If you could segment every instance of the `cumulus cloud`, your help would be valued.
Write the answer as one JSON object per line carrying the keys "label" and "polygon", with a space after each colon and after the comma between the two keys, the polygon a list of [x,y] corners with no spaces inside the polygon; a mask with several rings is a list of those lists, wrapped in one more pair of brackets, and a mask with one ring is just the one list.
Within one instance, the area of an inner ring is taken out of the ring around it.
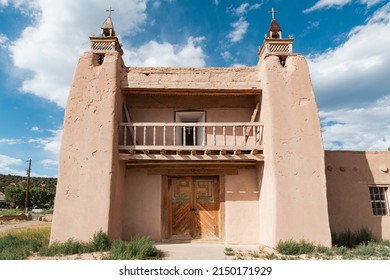
{"label": "cumulus cloud", "polygon": [[227,37],[229,38],[230,42],[236,42],[241,41],[243,37],[246,33],[249,26],[249,24],[245,19],[244,17],[240,17],[239,20],[236,21],[230,24],[233,28],[233,30],[229,33]]}
{"label": "cumulus cloud", "polygon": [[390,72],[390,37],[390,3],[388,3],[373,14],[373,15],[364,25],[358,26],[351,30],[347,38],[346,42],[334,49],[329,50],[321,54],[313,54],[308,56],[311,73],[318,103],[322,108],[327,109],[327,107],[347,107],[353,104],[357,106],[362,106],[365,104],[369,104],[389,94],[390,94],[390,79],[387,77]]}
{"label": "cumulus cloud", "polygon": [[390,95],[381,99],[369,106],[350,109],[342,109],[331,111],[326,111],[320,112],[323,132],[323,137],[325,149],[332,150],[387,150],[390,146]]}
{"label": "cumulus cloud", "polygon": [[53,160],[58,160],[58,159],[60,148],[62,133],[62,129],[57,129],[59,130],[49,130],[50,135],[47,137],[36,138],[32,138],[27,141],[29,142],[27,143],[39,145],[38,146],[43,148],[43,150],[53,157]]}
{"label": "cumulus cloud", "polygon": [[[65,107],[68,91],[75,65],[80,54],[89,48],[88,41],[88,36],[99,29],[105,18],[104,12],[107,4],[103,1],[85,0],[81,2],[77,0],[67,0],[51,1],[39,0],[35,1],[20,0],[16,1],[9,1],[8,5],[12,5],[23,12],[27,4],[32,18],[32,24],[24,29],[19,39],[10,43],[9,51],[15,66],[26,71],[25,79],[21,87],[21,91],[31,93]],[[113,0],[109,3],[114,7],[121,7],[115,11],[115,21],[117,33],[124,35],[129,35],[138,31],[147,18],[145,13],[147,0]],[[3,4],[7,4],[5,0]]]}
{"label": "cumulus cloud", "polygon": [[5,138],[1,139],[0,140],[0,144],[14,145],[18,144],[22,144],[25,142],[21,139]]}
{"label": "cumulus cloud", "polygon": [[130,49],[125,51],[124,58],[128,66],[150,66],[183,67],[204,67],[206,63],[205,62],[206,55],[205,55],[201,46],[199,45],[206,39],[203,37],[189,37],[185,45],[173,45],[167,42],[159,43],[155,41],[151,41],[144,45],[136,49]]}
{"label": "cumulus cloud", "polygon": [[0,154],[0,174],[8,174],[25,175],[25,173],[14,169],[15,166],[21,166],[23,163],[24,162],[20,159],[15,158],[5,155]]}
{"label": "cumulus cloud", "polygon": [[[21,0],[15,0],[5,4],[11,4],[23,12],[28,4],[33,23],[22,32],[20,38],[10,43],[9,50],[14,66],[26,71],[25,78],[20,89],[21,91],[33,94],[53,102],[61,107],[65,107],[72,76],[78,58],[84,51],[89,49],[89,35],[100,32],[100,28],[107,14],[103,13],[107,7],[106,1],[85,0],[81,2],[77,0],[65,0],[51,1],[39,0],[35,1]],[[167,42],[160,43],[152,41],[138,48],[133,48],[124,42],[125,60],[129,65],[146,66],[188,66],[201,67],[205,66],[205,55],[199,43],[205,38],[196,38],[190,37],[183,45],[173,45]],[[113,8],[118,7],[112,15],[117,34],[121,36],[130,36],[137,32],[142,31],[142,27],[146,20],[146,6],[147,0],[113,0],[109,2]]]}
{"label": "cumulus cloud", "polygon": [[[352,0],[319,0],[319,1],[315,3],[312,7],[309,8],[304,10],[303,13],[309,13],[317,10],[328,9],[333,8],[340,9],[346,5],[351,3],[354,1]],[[359,2],[369,7],[373,6],[379,3],[385,1],[383,0],[360,0]]]}

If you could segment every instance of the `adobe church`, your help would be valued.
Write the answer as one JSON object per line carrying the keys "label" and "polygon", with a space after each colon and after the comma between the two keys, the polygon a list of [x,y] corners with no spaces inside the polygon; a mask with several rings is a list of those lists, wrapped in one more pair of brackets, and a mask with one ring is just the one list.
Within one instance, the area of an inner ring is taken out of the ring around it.
{"label": "adobe church", "polygon": [[302,239],[331,247],[331,232],[369,228],[377,238],[390,239],[390,224],[388,195],[390,183],[390,152],[324,151],[319,117],[307,62],[303,56],[293,52],[293,38],[283,38],[281,26],[274,18],[258,53],[259,61],[256,67],[224,68],[184,68],[126,67],[122,59],[122,51],[110,15],[103,24],[101,36],[90,37],[91,49],[82,55],[77,64],[66,107],[59,164],[59,174],[51,236],[51,241],[67,241],[70,237],[86,242],[100,229],[108,233],[110,239],[127,240],[136,235],[146,235],[158,242],[204,241],[228,244],[261,244],[274,247],[279,240]]}

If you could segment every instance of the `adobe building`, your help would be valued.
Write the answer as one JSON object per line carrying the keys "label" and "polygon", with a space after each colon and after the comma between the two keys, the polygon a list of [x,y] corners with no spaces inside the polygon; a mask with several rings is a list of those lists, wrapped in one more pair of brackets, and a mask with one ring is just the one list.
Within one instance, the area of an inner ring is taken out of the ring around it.
{"label": "adobe building", "polygon": [[101,37],[90,37],[91,49],[81,56],[76,68],[65,113],[58,182],[51,236],[51,241],[65,241],[72,237],[86,242],[100,229],[108,233],[110,239],[128,239],[137,235],[147,235],[157,242],[194,241],[198,240],[230,244],[262,244],[274,247],[279,240],[303,239],[331,247],[331,231],[355,230],[367,226],[379,238],[390,238],[390,224],[387,195],[390,182],[389,168],[390,156],[388,152],[324,152],[319,118],[307,63],[304,57],[292,51],[293,38],[282,38],[282,30],[274,18],[258,54],[259,61],[256,67],[224,68],[180,68],[126,67],[122,59],[123,52],[109,16],[103,24]]}

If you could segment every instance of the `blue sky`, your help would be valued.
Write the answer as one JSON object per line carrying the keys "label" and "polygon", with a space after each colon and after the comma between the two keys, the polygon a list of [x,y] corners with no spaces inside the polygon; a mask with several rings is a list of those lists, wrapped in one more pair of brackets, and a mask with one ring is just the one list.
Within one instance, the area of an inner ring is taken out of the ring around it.
{"label": "blue sky", "polygon": [[58,160],[64,110],[73,72],[79,56],[89,48],[89,35],[100,33],[100,28],[107,15],[105,11],[110,5],[115,10],[112,15],[115,28],[125,51],[124,59],[127,66],[222,67],[253,66],[258,62],[257,52],[272,19],[268,11],[274,8],[278,11],[276,18],[283,30],[283,36],[294,35],[294,51],[302,54],[307,58],[320,114],[325,148],[337,150],[387,150],[390,144],[390,2],[385,0],[274,0],[242,1],[220,0],[64,0],[0,0],[0,173],[24,175],[28,159],[32,158],[32,174],[36,176],[57,176]]}

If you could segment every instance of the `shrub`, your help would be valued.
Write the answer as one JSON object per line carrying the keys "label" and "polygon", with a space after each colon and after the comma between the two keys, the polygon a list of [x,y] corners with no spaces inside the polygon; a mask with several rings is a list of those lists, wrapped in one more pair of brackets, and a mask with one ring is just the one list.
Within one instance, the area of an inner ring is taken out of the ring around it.
{"label": "shrub", "polygon": [[137,259],[141,260],[154,259],[159,259],[160,254],[155,246],[153,241],[148,237],[133,237],[129,242],[118,240],[113,241],[109,255],[103,259],[110,260],[118,260]]}
{"label": "shrub", "polygon": [[304,240],[301,240],[298,242],[294,240],[290,239],[290,240],[283,241],[279,241],[277,245],[276,249],[279,253],[287,255],[292,255],[309,254],[314,252],[316,247],[313,243],[308,242]]}
{"label": "shrub", "polygon": [[109,242],[108,235],[104,232],[101,229],[100,231],[94,234],[91,240],[91,242],[93,246],[94,251],[105,251],[109,250],[110,245]]}
{"label": "shrub", "polygon": [[348,229],[347,231],[339,233],[332,233],[332,240],[333,246],[339,246],[349,248],[354,248],[359,245],[363,244],[367,244],[370,242],[374,242],[375,240],[374,236],[370,230],[366,228],[363,228],[355,232],[353,232]]}

